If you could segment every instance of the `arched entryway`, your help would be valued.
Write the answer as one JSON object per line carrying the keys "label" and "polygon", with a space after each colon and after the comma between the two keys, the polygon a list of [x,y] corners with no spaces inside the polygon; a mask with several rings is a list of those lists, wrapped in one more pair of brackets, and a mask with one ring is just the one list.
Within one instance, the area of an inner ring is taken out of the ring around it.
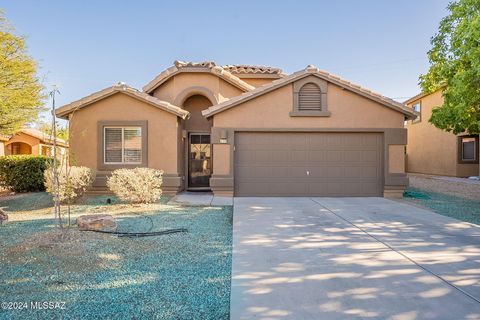
{"label": "arched entryway", "polygon": [[210,135],[212,124],[212,119],[205,118],[201,113],[204,110],[213,105],[212,101],[208,98],[199,94],[193,94],[183,101],[182,108],[190,112],[190,118],[185,120],[184,127],[188,137],[186,149],[187,161],[186,160],[187,178],[187,188],[193,190],[210,189],[210,179],[212,172],[212,148],[210,142]]}
{"label": "arched entryway", "polygon": [[6,146],[6,147],[8,154],[13,155],[25,155],[32,154],[32,148],[29,144],[22,142],[14,142],[7,145]]}

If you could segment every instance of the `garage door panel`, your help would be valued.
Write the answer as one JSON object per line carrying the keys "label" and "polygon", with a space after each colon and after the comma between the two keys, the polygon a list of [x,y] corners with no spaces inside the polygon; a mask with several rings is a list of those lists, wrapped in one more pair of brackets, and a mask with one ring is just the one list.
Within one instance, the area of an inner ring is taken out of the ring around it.
{"label": "garage door panel", "polygon": [[275,133],[244,132],[236,134],[235,163],[235,195],[240,196],[380,196],[383,190],[382,179],[382,157],[383,143],[381,134],[373,133]]}
{"label": "garage door panel", "polygon": [[378,154],[379,153],[375,150],[370,150],[372,151],[364,151],[360,153],[361,155],[361,159],[366,162],[377,162]]}
{"label": "garage door panel", "polygon": [[329,150],[330,151],[326,152],[326,161],[333,162],[338,162],[343,161],[344,152],[343,151]]}

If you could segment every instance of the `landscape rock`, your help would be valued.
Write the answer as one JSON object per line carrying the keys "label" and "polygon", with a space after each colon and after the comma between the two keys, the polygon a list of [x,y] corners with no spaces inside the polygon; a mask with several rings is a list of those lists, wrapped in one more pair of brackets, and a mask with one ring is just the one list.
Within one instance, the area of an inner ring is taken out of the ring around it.
{"label": "landscape rock", "polygon": [[117,229],[117,224],[115,220],[111,215],[105,214],[95,214],[93,215],[82,215],[77,218],[77,225],[80,230],[95,230],[108,231]]}

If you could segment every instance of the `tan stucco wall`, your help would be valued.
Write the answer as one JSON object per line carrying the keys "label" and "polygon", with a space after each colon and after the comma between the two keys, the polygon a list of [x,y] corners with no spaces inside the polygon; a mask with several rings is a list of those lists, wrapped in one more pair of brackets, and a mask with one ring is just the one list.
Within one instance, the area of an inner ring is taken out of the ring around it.
{"label": "tan stucco wall", "polygon": [[231,172],[230,173],[231,154],[231,149],[230,145],[226,144],[214,144],[213,147],[213,153],[215,160],[217,159],[221,159],[218,161],[214,161],[213,164],[213,172],[217,175],[229,175]]}
{"label": "tan stucco wall", "polygon": [[[17,134],[16,134],[10,139],[5,144],[5,149],[7,156],[11,152],[10,148],[10,144],[17,142],[21,142],[27,144],[31,147],[31,154],[35,155],[39,155],[40,153],[40,143],[41,143],[39,139],[23,133],[19,133]],[[21,153],[24,154],[28,154],[30,151],[27,146],[23,145],[21,145]]]}
{"label": "tan stucco wall", "polygon": [[5,145],[3,141],[0,141],[0,156],[4,156],[5,154],[6,149],[5,151]]}
{"label": "tan stucco wall", "polygon": [[[153,96],[165,101],[175,104],[181,105],[185,101],[178,101],[178,97],[184,93],[189,91],[189,88],[202,88],[211,92],[215,97],[216,101],[212,101],[213,104],[241,94],[243,91],[222,79],[209,73],[203,73],[193,72],[191,73],[181,73],[174,76],[153,91]],[[189,96],[187,95],[183,100]],[[200,92],[194,92],[195,93],[202,93]]]}
{"label": "tan stucco wall", "polygon": [[[293,83],[214,115],[214,125],[212,129],[214,147],[213,160],[214,168],[211,182],[213,191],[220,194],[233,194],[233,178],[232,147],[234,143],[234,131],[251,129],[256,130],[298,130],[307,129],[311,131],[336,130],[364,130],[384,133],[384,182],[385,194],[401,194],[408,182],[405,172],[405,160],[404,147],[406,143],[406,133],[404,127],[404,115],[383,105],[332,84],[328,84],[327,103],[331,116],[327,117],[293,117],[289,115],[293,108]],[[219,136],[221,131],[227,131],[228,135],[227,144],[220,144]],[[218,153],[214,150],[222,150]]]}
{"label": "tan stucco wall", "polygon": [[205,96],[195,95],[188,98],[181,107],[186,110],[190,112],[190,117],[185,120],[185,129],[190,132],[209,132],[213,122],[211,118],[210,119],[204,118],[201,112],[213,104]]}
{"label": "tan stucco wall", "polygon": [[269,83],[277,79],[273,78],[242,78],[242,80],[255,87],[258,87],[267,83]]}
{"label": "tan stucco wall", "polygon": [[388,150],[388,169],[390,173],[405,173],[405,146],[403,145],[389,145]]}
{"label": "tan stucco wall", "polygon": [[287,85],[279,89],[246,102],[214,116],[214,127],[256,128],[312,128],[316,127],[329,128],[403,128],[404,115],[363,97],[334,85],[329,84],[327,97],[328,109],[331,113],[331,117],[291,117],[289,113],[293,107],[293,85]]}
{"label": "tan stucco wall", "polygon": [[164,170],[165,174],[178,174],[177,156],[178,138],[177,117],[174,115],[120,93],[114,95],[99,101],[85,108],[79,110],[74,113],[70,120],[70,153],[73,164],[79,165],[97,169],[97,157],[98,139],[98,121],[148,121],[148,167],[160,169]]}
{"label": "tan stucco wall", "polygon": [[407,159],[407,171],[417,173],[451,176],[459,176],[478,175],[478,164],[457,164],[458,148],[458,137],[452,133],[446,132],[437,128],[428,122],[431,116],[433,108],[443,104],[443,99],[441,90],[408,104],[409,107],[421,100],[421,121],[416,123],[408,121],[406,125],[408,132]]}

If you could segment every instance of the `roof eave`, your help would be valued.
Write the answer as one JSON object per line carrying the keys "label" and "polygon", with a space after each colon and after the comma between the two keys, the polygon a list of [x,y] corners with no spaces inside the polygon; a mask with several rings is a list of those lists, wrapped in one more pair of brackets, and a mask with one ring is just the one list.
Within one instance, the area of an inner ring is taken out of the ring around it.
{"label": "roof eave", "polygon": [[160,86],[171,78],[178,74],[183,73],[197,73],[206,73],[215,75],[219,77],[228,83],[229,83],[245,92],[249,91],[254,90],[255,87],[250,85],[244,81],[239,77],[220,67],[206,68],[208,67],[186,67],[178,68],[174,66],[167,69],[161,73],[151,81],[145,85],[142,89],[144,92],[150,94]]}
{"label": "roof eave", "polygon": [[246,102],[264,94],[268,93],[305,77],[312,75],[317,77],[360,95],[366,98],[381,104],[394,110],[403,113],[406,118],[414,119],[416,116],[413,112],[409,111],[406,106],[403,108],[392,103],[390,103],[374,96],[357,89],[353,86],[348,86],[332,77],[333,76],[328,77],[318,72],[314,72],[310,69],[307,69],[294,73],[284,78],[276,80],[264,87],[257,87],[258,91],[244,93],[244,98],[237,99],[233,98],[223,103],[225,107],[218,105],[214,106],[202,111],[202,115],[206,117],[210,117],[216,114],[227,110],[239,104]]}
{"label": "roof eave", "polygon": [[165,111],[173,114],[183,119],[188,118],[189,112],[180,108],[163,101],[159,100],[158,103],[148,100],[151,99],[158,99],[154,97],[150,97],[147,99],[141,96],[141,94],[147,94],[145,93],[138,92],[138,94],[132,92],[133,88],[125,87],[116,87],[114,86],[100,91],[91,95],[93,97],[88,96],[64,106],[63,106],[56,110],[56,115],[61,118],[68,120],[68,116],[73,112],[77,110],[88,106],[96,102],[118,93],[122,93],[127,95],[133,98],[158,108]]}

